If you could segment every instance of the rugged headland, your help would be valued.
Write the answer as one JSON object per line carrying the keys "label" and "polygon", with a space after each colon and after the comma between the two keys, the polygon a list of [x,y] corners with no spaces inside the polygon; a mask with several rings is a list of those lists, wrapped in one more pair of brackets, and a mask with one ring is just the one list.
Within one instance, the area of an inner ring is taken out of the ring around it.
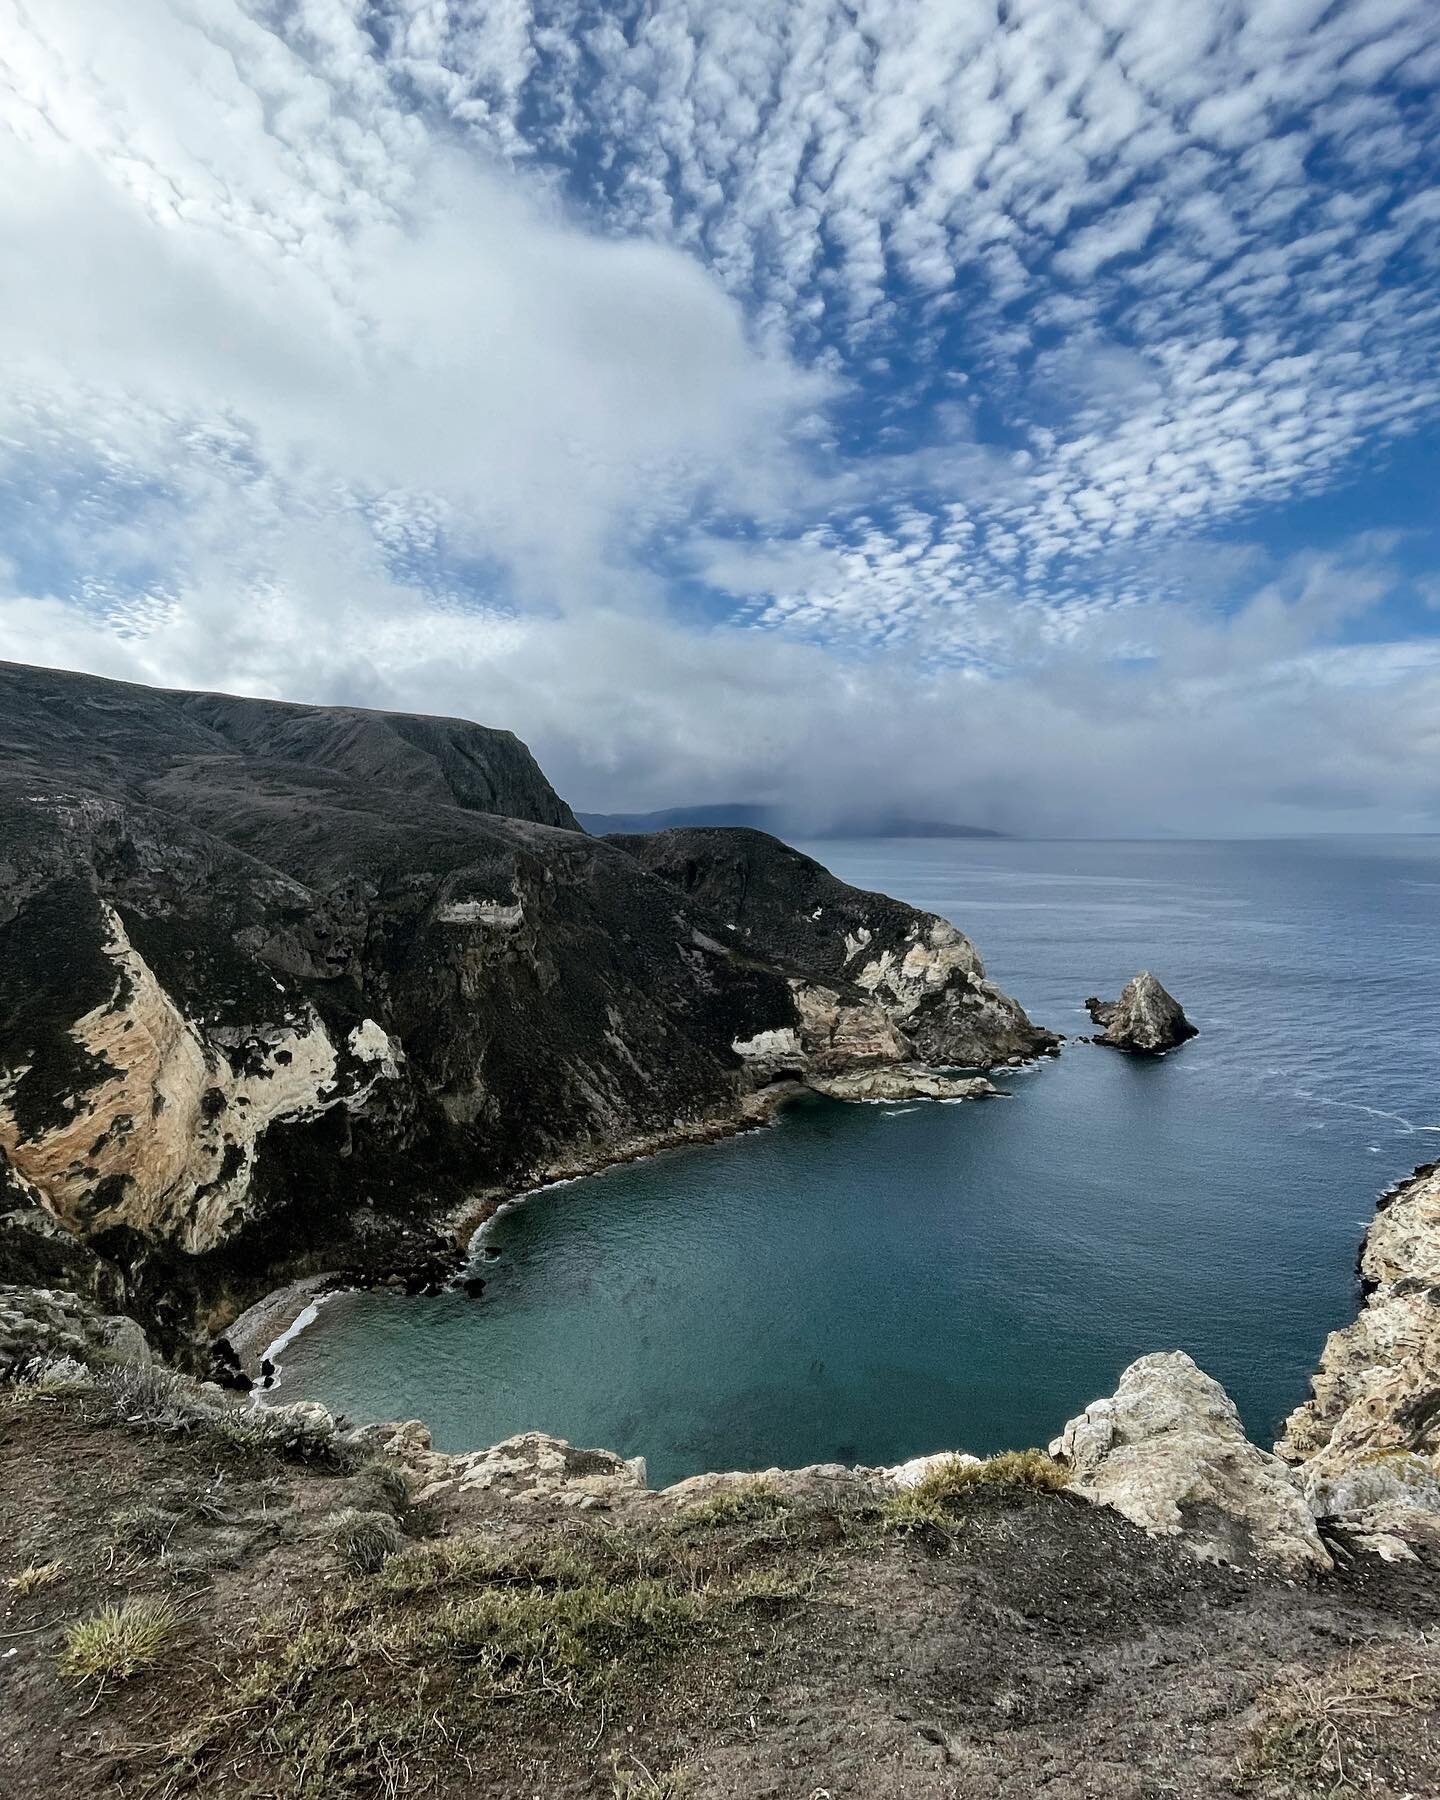
{"label": "rugged headland", "polygon": [[935,1092],[934,1063],[980,1069],[1052,1049],[1056,1040],[988,981],[972,944],[948,922],[852,888],[763,833],[699,830],[601,840],[585,834],[515,737],[464,722],[161,691],[7,664],[0,683],[0,1277],[68,1285],[137,1315],[171,1354],[186,1354],[267,1289],[315,1270],[440,1266],[487,1205],[525,1185],[753,1122],[801,1082],[844,1096],[903,1092],[910,1073]]}
{"label": "rugged headland", "polygon": [[1179,1351],[1142,1356],[1043,1451],[705,1476],[653,1493],[640,1463],[532,1433],[461,1457],[437,1452],[422,1421],[355,1426],[309,1404],[267,1409],[199,1378],[209,1340],[276,1283],[321,1270],[438,1272],[469,1222],[517,1186],[753,1122],[801,1084],[848,1098],[984,1093],[978,1074],[1056,1045],[986,978],[973,945],[950,923],[845,884],[775,839],[742,829],[589,837],[513,737],[459,722],[164,693],[37,670],[0,668],[0,1781],[6,1795],[274,1797],[527,1796],[970,1800],[1435,1794],[1440,1777],[1440,1175],[1425,1168],[1382,1200],[1362,1253],[1363,1307],[1327,1344],[1313,1387],[1273,1454],[1248,1441],[1225,1391]]}

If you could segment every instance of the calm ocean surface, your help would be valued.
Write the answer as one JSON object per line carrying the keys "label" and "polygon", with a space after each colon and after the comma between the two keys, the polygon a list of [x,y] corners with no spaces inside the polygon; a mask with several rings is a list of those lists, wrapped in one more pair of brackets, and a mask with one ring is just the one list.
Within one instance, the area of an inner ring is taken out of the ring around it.
{"label": "calm ocean surface", "polygon": [[805,847],[845,879],[949,916],[975,940],[991,974],[1040,1021],[1069,1034],[1091,1029],[1081,1003],[1148,965],[1179,997],[1203,1035],[1159,1064],[1076,1043],[1037,1070],[999,1077],[1013,1099],[962,1105],[848,1106],[813,1100],[786,1110],[775,1128],[544,1191],[491,1222],[484,1240],[500,1251],[483,1299],[340,1295],[286,1351],[278,1399],[315,1398],[359,1418],[425,1417],[442,1449],[472,1448],[531,1427],[647,1459],[656,1485],[699,1471],[837,1460],[886,1463],[944,1447],[988,1451],[1046,1441],[1142,1351],[1181,1346],[1224,1383],[1263,1442],[1300,1398],[1326,1332],[1353,1316],[1355,1251],[1379,1190],[1440,1151],[1440,838],[1268,842],[835,842]]}

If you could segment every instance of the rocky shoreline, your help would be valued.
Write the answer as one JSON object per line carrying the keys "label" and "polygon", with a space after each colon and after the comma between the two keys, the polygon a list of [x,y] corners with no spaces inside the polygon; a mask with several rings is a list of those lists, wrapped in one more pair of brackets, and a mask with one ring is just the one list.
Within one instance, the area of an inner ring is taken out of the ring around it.
{"label": "rocky shoreline", "polygon": [[[1248,1440],[1222,1387],[1178,1351],[1140,1357],[1048,1447],[979,1459],[958,1449],[883,1468],[840,1465],[702,1474],[656,1492],[641,1460],[531,1432],[467,1453],[438,1452],[421,1420],[353,1426],[314,1403],[256,1404],[166,1370],[137,1324],[67,1293],[0,1286],[0,1626],[13,1640],[0,1665],[0,1761],[19,1772],[18,1800],[53,1793],[60,1770],[76,1800],[103,1800],[155,1775],[169,1791],[244,1800],[252,1764],[268,1793],[303,1800],[335,1744],[324,1792],[517,1800],[540,1792],[733,1800],[751,1792],[790,1793],[793,1771],[838,1800],[1014,1800],[1104,1793],[1108,1800],[1320,1800],[1356,1786],[1380,1800],[1411,1800],[1440,1787],[1440,1515],[1435,1437],[1440,1391],[1434,1320],[1440,1288],[1440,1166],[1428,1165],[1381,1200],[1361,1257],[1368,1294],[1356,1320],[1331,1336],[1307,1401],[1273,1455]],[[155,1666],[91,1687],[66,1674],[67,1645],[90,1628],[98,1601],[175,1621]],[[249,1342],[270,1348],[318,1297],[312,1282],[248,1314]],[[605,1682],[556,1672],[555,1655],[597,1659]],[[266,1729],[252,1740],[228,1736],[258,1703]],[[662,1772],[667,1786],[622,1783],[625,1768]],[[657,1615],[675,1621],[661,1648],[651,1635]],[[419,1744],[424,1774],[402,1762]]]}
{"label": "rocky shoreline", "polygon": [[668,1153],[717,1143],[769,1127],[784,1107],[810,1093],[844,1103],[893,1104],[919,1100],[953,1102],[1008,1097],[985,1077],[958,1076],[920,1064],[903,1064],[814,1079],[776,1082],[743,1098],[736,1111],[614,1144],[596,1146],[590,1154],[559,1159],[531,1178],[471,1197],[444,1220],[428,1254],[378,1257],[368,1265],[320,1271],[281,1286],[252,1303],[233,1322],[217,1330],[211,1344],[211,1378],[240,1390],[261,1379],[267,1351],[317,1299],[339,1292],[387,1286],[421,1298],[461,1285],[473,1261],[471,1246],[477,1232],[504,1207],[542,1191]]}
{"label": "rocky shoreline", "polygon": [[1309,1502],[1316,1511],[1350,1516],[1371,1532],[1404,1542],[1422,1534],[1440,1544],[1440,1161],[1422,1165],[1382,1195],[1361,1246],[1358,1263],[1363,1298],[1357,1318],[1329,1335],[1312,1381],[1312,1396],[1288,1418],[1276,1451],[1298,1470]]}
{"label": "rocky shoreline", "polygon": [[[1074,1494],[1122,1514],[1152,1534],[1177,1538],[1199,1560],[1267,1568],[1289,1577],[1329,1570],[1337,1543],[1390,1560],[1440,1560],[1440,1163],[1425,1164],[1382,1196],[1360,1253],[1366,1296],[1356,1320],[1332,1333],[1312,1380],[1313,1396],[1293,1413],[1273,1455],[1250,1442],[1225,1391],[1181,1352],[1142,1356],[1124,1372],[1116,1391],[1070,1421],[1048,1449]],[[585,1507],[623,1491],[633,1500],[648,1497],[643,1462],[598,1449],[577,1449],[539,1433],[462,1455],[435,1452],[421,1420],[358,1427],[355,1440],[394,1459],[427,1501],[453,1489]],[[73,1295],[0,1287],[0,1363],[12,1371],[48,1357],[102,1355],[148,1364],[153,1356],[134,1320],[104,1315]],[[765,1473],[785,1491],[823,1489],[857,1499],[916,1483],[941,1462],[977,1460],[958,1448],[886,1470],[830,1466]],[[238,1319],[228,1340],[238,1363],[252,1362],[281,1339],[326,1292],[325,1278],[312,1278],[268,1296]],[[674,1491],[692,1499],[756,1481],[755,1471],[694,1477]],[[334,1433],[344,1429],[323,1407],[304,1402],[266,1409]]]}
{"label": "rocky shoreline", "polygon": [[[1332,1333],[1312,1380],[1313,1396],[1292,1414],[1272,1455],[1248,1440],[1230,1396],[1183,1352],[1151,1353],[1126,1368],[1114,1395],[1091,1403],[1048,1446],[1076,1494],[1117,1511],[1151,1533],[1176,1537],[1202,1561],[1262,1565],[1288,1576],[1331,1569],[1335,1542],[1391,1560],[1440,1559],[1440,1166],[1426,1164],[1382,1195],[1359,1255],[1366,1297],[1356,1320]],[[432,1497],[450,1487],[489,1486],[518,1453],[512,1443],[452,1458],[433,1451],[423,1422],[364,1428],[409,1463],[409,1475]],[[519,1485],[530,1499],[565,1497],[574,1458],[603,1458],[628,1488],[646,1492],[642,1463],[529,1433],[521,1462],[550,1472]],[[323,1286],[311,1280],[273,1295],[242,1317],[227,1340],[252,1375],[258,1355],[314,1303]],[[858,1497],[897,1480],[902,1486],[948,1456],[975,1460],[960,1448],[904,1464],[905,1473],[839,1466],[768,1472],[765,1478],[804,1489],[819,1484]],[[756,1479],[753,1472],[711,1473],[680,1485],[709,1493]],[[582,1504],[591,1487],[582,1482],[567,1503]],[[336,1421],[306,1402],[307,1416]]]}

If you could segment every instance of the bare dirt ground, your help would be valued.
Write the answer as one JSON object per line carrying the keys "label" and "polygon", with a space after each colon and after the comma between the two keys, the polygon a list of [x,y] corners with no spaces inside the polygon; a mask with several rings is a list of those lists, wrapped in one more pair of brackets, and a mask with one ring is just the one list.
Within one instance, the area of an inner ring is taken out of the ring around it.
{"label": "bare dirt ground", "polygon": [[[942,1496],[923,1516],[883,1508],[811,1509],[757,1490],[672,1518],[644,1505],[608,1512],[498,1504],[458,1524],[409,1507],[390,1470],[317,1451],[160,1430],[85,1393],[0,1390],[0,1792],[12,1800],[109,1795],[545,1797],[854,1800],[1053,1800],[1440,1794],[1440,1571],[1356,1555],[1307,1586],[1210,1566],[1065,1493],[981,1480]],[[142,1653],[129,1674],[116,1662],[115,1639]],[[148,1639],[126,1638],[127,1625],[159,1619]],[[85,1635],[107,1606],[123,1624]]]}

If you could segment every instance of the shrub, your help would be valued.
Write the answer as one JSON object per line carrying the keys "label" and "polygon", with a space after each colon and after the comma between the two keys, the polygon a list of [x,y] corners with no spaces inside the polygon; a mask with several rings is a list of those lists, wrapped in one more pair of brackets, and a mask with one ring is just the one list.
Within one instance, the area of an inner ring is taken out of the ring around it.
{"label": "shrub", "polygon": [[409,1499],[409,1492],[404,1476],[394,1463],[378,1458],[372,1458],[362,1464],[356,1473],[355,1481],[358,1489],[366,1495],[373,1510],[396,1512],[405,1507]]}
{"label": "shrub", "polygon": [[119,1365],[94,1372],[93,1395],[107,1421],[149,1432],[174,1433],[195,1429],[200,1410],[179,1375],[159,1364],[145,1366]]}
{"label": "shrub", "polygon": [[923,1533],[940,1534],[954,1543],[957,1523],[949,1504],[978,1489],[1026,1489],[1038,1492],[1055,1492],[1069,1484],[1070,1470],[1037,1449],[1001,1453],[981,1462],[954,1455],[936,1463],[912,1486],[890,1495],[881,1506],[881,1530],[901,1534]]}
{"label": "shrub", "polygon": [[765,1519],[790,1510],[789,1501],[770,1483],[762,1478],[721,1488],[709,1497],[685,1506],[668,1522],[670,1531],[681,1536]]}
{"label": "shrub", "polygon": [[351,1508],[334,1514],[329,1521],[331,1544],[354,1572],[370,1575],[378,1571],[388,1559],[403,1547],[405,1539],[394,1519],[388,1514],[377,1511],[364,1511]]}
{"label": "shrub", "polygon": [[217,1409],[209,1418],[205,1427],[215,1439],[244,1454],[258,1456],[271,1455],[285,1461],[316,1464],[339,1471],[351,1470],[359,1459],[359,1451],[339,1437],[333,1426],[322,1419],[288,1410],[254,1406]]}
{"label": "shrub", "polygon": [[203,1437],[247,1456],[273,1456],[285,1461],[310,1463],[345,1472],[355,1469],[361,1453],[338,1433],[329,1417],[298,1408],[269,1408],[214,1399],[184,1377],[158,1364],[144,1367],[118,1365],[93,1371],[83,1384],[70,1384],[71,1390],[81,1394],[92,1417],[142,1432]]}
{"label": "shrub", "polygon": [[90,1372],[86,1365],[71,1355],[40,1355],[30,1359],[13,1372],[7,1372],[9,1379],[13,1381],[15,1397],[23,1403],[32,1399],[81,1392],[89,1387],[91,1380]]}
{"label": "shrub", "polygon": [[977,1486],[1019,1487],[1044,1492],[1057,1491],[1068,1485],[1071,1476],[1068,1468],[1037,1449],[1002,1452],[981,1462],[968,1461],[957,1456],[935,1465],[909,1491],[918,1501],[939,1504]]}
{"label": "shrub", "polygon": [[123,1680],[155,1662],[173,1637],[179,1621],[175,1607],[165,1599],[131,1598],[118,1605],[107,1605],[95,1614],[71,1622],[66,1628],[59,1660],[62,1671],[76,1677]]}
{"label": "shrub", "polygon": [[880,1507],[880,1528],[882,1532],[901,1535],[923,1534],[938,1535],[953,1544],[957,1536],[956,1520],[944,1510],[941,1500],[922,1497],[914,1489],[906,1489],[887,1497]]}

